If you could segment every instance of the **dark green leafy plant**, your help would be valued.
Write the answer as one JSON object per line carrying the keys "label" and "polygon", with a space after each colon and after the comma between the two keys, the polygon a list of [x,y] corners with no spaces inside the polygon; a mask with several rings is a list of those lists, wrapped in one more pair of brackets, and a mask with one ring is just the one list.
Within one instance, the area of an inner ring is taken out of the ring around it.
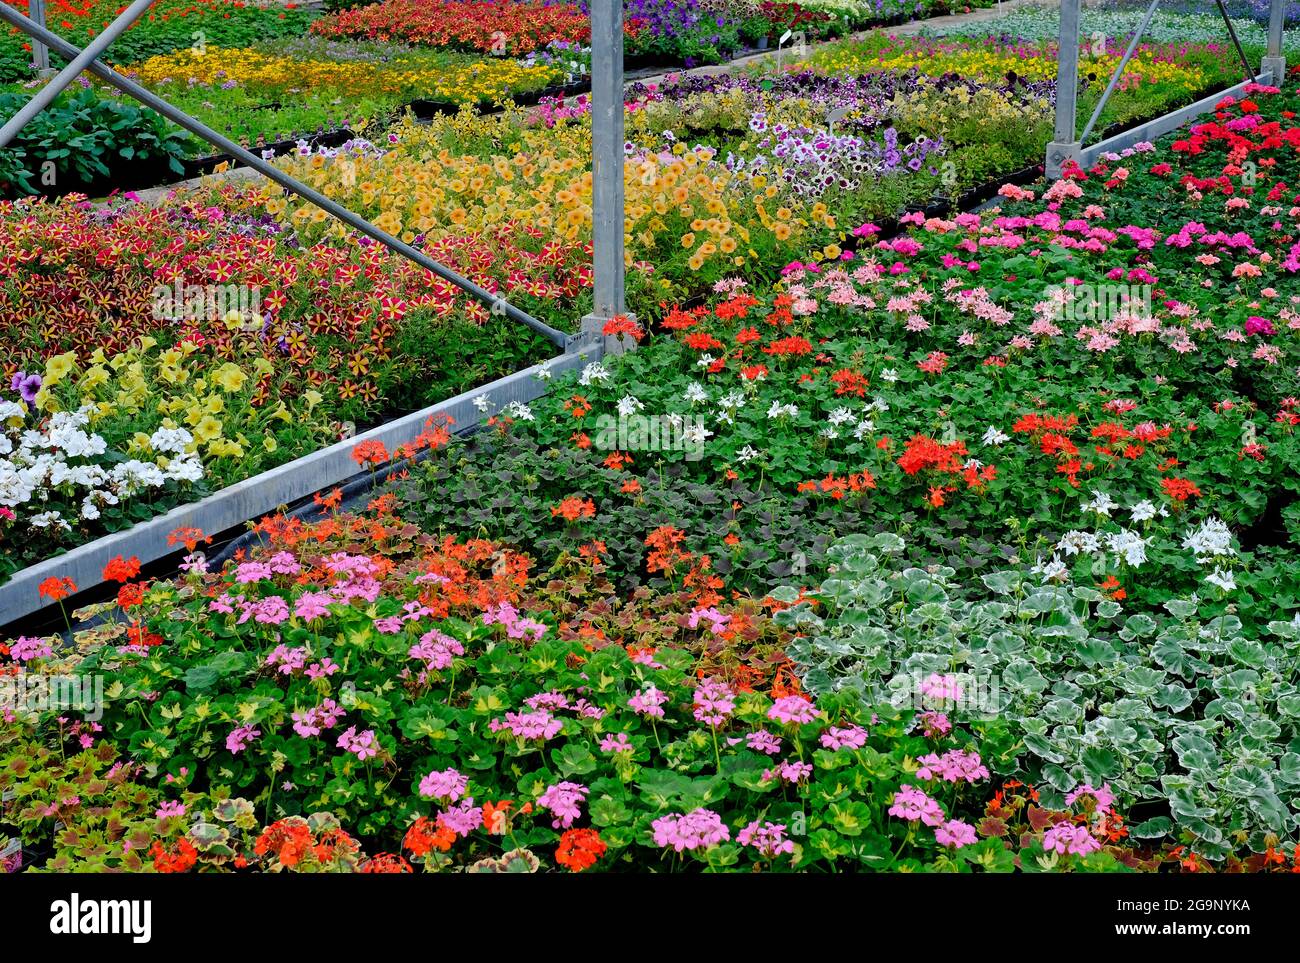
{"label": "dark green leafy plant", "polygon": [[[187,153],[190,136],[172,126],[154,112],[125,100],[101,98],[93,89],[85,88],[71,94],[62,94],[51,105],[31,120],[5,150],[0,150],[0,176],[7,184],[7,194],[52,194],[85,189],[112,179],[128,178],[141,169],[167,169],[178,174],[184,171],[181,160]],[[26,95],[0,94],[0,118],[13,116],[29,99]]]}

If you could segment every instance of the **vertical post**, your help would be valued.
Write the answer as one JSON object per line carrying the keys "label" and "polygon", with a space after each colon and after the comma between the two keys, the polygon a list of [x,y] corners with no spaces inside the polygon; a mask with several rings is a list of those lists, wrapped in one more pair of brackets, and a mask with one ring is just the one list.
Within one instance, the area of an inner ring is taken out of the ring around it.
{"label": "vertical post", "polygon": [[[43,42],[32,39],[31,44],[33,59],[33,65],[38,76],[47,78],[52,72],[49,60],[49,49]],[[29,0],[29,17],[42,27],[46,26],[45,11],[45,0]]]}
{"label": "vertical post", "polygon": [[17,113],[8,119],[0,129],[0,147],[6,146],[28,122],[53,102],[62,91],[79,77],[112,43],[147,11],[154,0],[135,0],[62,69],[57,76],[40,89]]}
{"label": "vertical post", "polygon": [[[592,168],[594,303],[593,312],[582,320],[582,333],[600,336],[606,320],[625,314],[624,176],[625,162],[623,55],[623,0],[594,0],[591,4],[592,66],[591,116],[593,145]],[[622,347],[617,338],[605,338],[605,348],[608,353],[618,353]]]}
{"label": "vertical post", "polygon": [[1282,43],[1284,16],[1286,0],[1271,0],[1267,39],[1267,52],[1263,59],[1261,72],[1270,72],[1273,85],[1280,86],[1285,78],[1286,64]]}
{"label": "vertical post", "polygon": [[1080,144],[1076,136],[1076,112],[1078,80],[1079,34],[1079,14],[1080,0],[1061,0],[1056,99],[1056,113],[1054,139],[1047,147],[1046,174],[1048,178],[1059,178],[1065,163],[1077,154]]}

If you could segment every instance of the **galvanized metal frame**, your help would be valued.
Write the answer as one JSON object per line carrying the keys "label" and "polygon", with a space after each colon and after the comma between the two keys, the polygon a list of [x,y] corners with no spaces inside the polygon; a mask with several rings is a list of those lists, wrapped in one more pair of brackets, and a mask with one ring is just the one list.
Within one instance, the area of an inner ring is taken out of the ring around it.
{"label": "galvanized metal frame", "polygon": [[[631,347],[624,339],[603,336],[601,330],[607,320],[626,313],[624,288],[623,15],[621,0],[596,0],[592,5],[593,55],[593,199],[595,307],[575,336],[558,331],[415,249],[270,164],[102,63],[98,58],[141,12],[148,0],[137,0],[84,51],[44,27],[44,0],[30,0],[35,20],[0,2],[0,17],[32,38],[35,69],[48,74],[48,49],[56,52],[70,64],[46,89],[51,93],[27,113],[33,116],[82,72],[82,68],[370,238],[455,285],[503,315],[539,333],[564,351],[555,358],[459,395],[220,490],[213,495],[23,569],[0,586],[0,627],[45,607],[38,591],[39,582],[52,575],[71,578],[84,589],[100,583],[104,566],[116,555],[135,556],[146,564],[175,552],[166,537],[180,527],[196,527],[210,533],[225,531],[357,475],[353,449],[363,441],[379,441],[391,450],[415,438],[430,418],[444,415],[454,419],[459,431],[474,426],[487,416],[474,401],[485,394],[498,410],[512,402],[528,402],[544,394],[550,381],[541,374],[559,375]],[[10,138],[23,124],[6,124],[5,132]]]}
{"label": "galvanized metal frame", "polygon": [[1046,150],[1046,173],[1049,178],[1059,178],[1065,165],[1072,161],[1086,168],[1104,154],[1121,151],[1139,142],[1152,140],[1181,126],[1194,117],[1210,110],[1224,95],[1239,94],[1250,83],[1281,83],[1285,74],[1285,60],[1282,51],[1285,0],[1271,0],[1266,56],[1257,74],[1252,70],[1221,0],[1215,0],[1229,35],[1242,62],[1246,79],[1232,87],[1088,147],[1084,146],[1143,36],[1160,0],[1152,0],[1082,133],[1076,136],[1078,80],[1080,0],[1061,0],[1054,138]]}
{"label": "galvanized metal frame", "polygon": [[592,174],[594,285],[593,311],[582,320],[582,332],[589,338],[601,337],[608,353],[617,354],[627,347],[622,339],[602,337],[602,330],[606,322],[618,316],[627,316],[625,297],[625,159],[623,53],[624,10],[622,0],[594,0],[590,5],[592,44],[592,78],[591,111],[593,147]]}
{"label": "galvanized metal frame", "polygon": [[[357,231],[458,287],[490,307],[493,312],[525,325],[565,350],[590,339],[585,334],[569,335],[550,326],[374,225],[369,221],[270,164],[233,141],[113,70],[97,59],[89,59],[85,68],[109,84],[265,176],[269,179],[320,208]],[[0,17],[74,63],[84,52],[4,3],[0,3]],[[115,35],[101,47],[108,47]]]}
{"label": "galvanized metal frame", "polygon": [[[50,73],[49,52],[45,44],[35,38],[32,42],[33,67],[39,76],[46,76]],[[45,12],[45,0],[29,0],[29,17],[36,23],[42,27],[46,27]]]}

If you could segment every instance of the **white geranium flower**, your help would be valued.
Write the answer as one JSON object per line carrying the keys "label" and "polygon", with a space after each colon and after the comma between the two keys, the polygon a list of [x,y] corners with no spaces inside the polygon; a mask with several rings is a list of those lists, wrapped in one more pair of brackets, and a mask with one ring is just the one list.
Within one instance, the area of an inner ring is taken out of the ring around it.
{"label": "white geranium flower", "polygon": [[1122,530],[1117,533],[1108,533],[1104,536],[1107,548],[1122,557],[1127,565],[1133,568],[1139,568],[1146,560],[1146,548],[1149,541],[1131,530]]}
{"label": "white geranium flower", "polygon": [[1069,580],[1069,570],[1059,556],[1054,554],[1050,560],[1045,563],[1040,556],[1031,572],[1042,576],[1044,580]]}
{"label": "white geranium flower", "polygon": [[688,386],[685,392],[685,400],[692,405],[709,401],[708,394],[704,387],[697,382],[691,382]]}
{"label": "white geranium flower", "polygon": [[535,415],[530,406],[523,403],[515,401],[508,404],[503,410],[503,414],[518,421],[531,422],[535,420]]}
{"label": "white geranium flower", "polygon": [[1232,536],[1226,524],[1216,517],[1211,517],[1198,529],[1189,533],[1183,542],[1183,547],[1193,552],[1199,564],[1205,564],[1213,559],[1233,556],[1237,554],[1231,544]]}
{"label": "white geranium flower", "polygon": [[174,458],[169,464],[166,471],[167,476],[174,480],[184,482],[195,482],[201,480],[204,475],[202,463],[197,457],[189,456],[190,457]]}
{"label": "white geranium flower", "polygon": [[58,511],[48,511],[33,516],[29,519],[29,523],[32,528],[41,530],[50,529],[65,531],[71,531],[71,526],[61,515]]}
{"label": "white geranium flower", "polygon": [[1216,567],[1212,573],[1206,576],[1205,581],[1220,588],[1225,592],[1233,592],[1236,588],[1235,577],[1231,571]]}
{"label": "white geranium flower", "polygon": [[1064,534],[1055,549],[1059,552],[1063,552],[1068,556],[1080,554],[1093,554],[1099,549],[1099,543],[1095,534],[1073,530]]}
{"label": "white geranium flower", "polygon": [[685,428],[683,434],[683,438],[688,444],[695,445],[703,444],[709,438],[715,434],[706,428],[701,422],[694,421]]}
{"label": "white geranium flower", "polygon": [[1135,523],[1144,522],[1156,517],[1159,514],[1163,514],[1167,512],[1163,507],[1158,508],[1151,500],[1142,500],[1129,509],[1131,520]]}
{"label": "white geranium flower", "polygon": [[1109,517],[1112,510],[1119,506],[1108,493],[1104,493],[1094,489],[1092,491],[1093,499],[1084,502],[1080,507],[1083,512],[1094,512],[1099,515]]}

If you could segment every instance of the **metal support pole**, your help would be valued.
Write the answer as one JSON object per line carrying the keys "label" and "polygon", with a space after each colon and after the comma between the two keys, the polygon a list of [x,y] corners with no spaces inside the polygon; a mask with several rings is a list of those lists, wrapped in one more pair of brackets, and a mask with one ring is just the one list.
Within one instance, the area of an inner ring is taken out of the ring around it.
{"label": "metal support pole", "polygon": [[1112,74],[1106,88],[1078,139],[1080,145],[1086,142],[1088,137],[1117,85],[1122,74],[1145,33],[1160,1],[1152,0],[1137,30],[1133,35],[1125,52]]}
{"label": "metal support pole", "polygon": [[[96,60],[86,68],[106,82],[283,187],[324,210],[347,225],[463,290],[501,314],[528,327],[567,351],[579,340],[549,326],[379,228],[270,164],[224,136]],[[1,2],[0,17],[71,61],[80,53],[79,49]]]}
{"label": "metal support pole", "polygon": [[[592,65],[591,115],[593,148],[592,177],[594,304],[592,313],[583,319],[582,330],[586,335],[599,335],[605,323],[613,317],[627,315],[625,300],[625,185],[623,50],[623,0],[595,0],[591,5]],[[625,347],[615,338],[606,338],[605,351],[618,354]]]}
{"label": "metal support pole", "polygon": [[1268,72],[1271,76],[1273,85],[1280,86],[1285,79],[1286,63],[1282,45],[1285,6],[1286,0],[1271,0],[1267,39],[1267,52],[1262,62],[1261,72]]}
{"label": "metal support pole", "polygon": [[1253,80],[1255,75],[1250,65],[1225,6],[1222,0],[1215,0],[1216,4],[1224,22],[1228,33],[1236,50],[1243,69],[1243,76],[1248,80]]}
{"label": "metal support pole", "polygon": [[8,144],[29,121],[44,109],[93,62],[129,27],[141,17],[152,4],[154,0],[135,0],[128,7],[67,64],[59,74],[42,88],[14,115],[0,129],[0,149]]}
{"label": "metal support pole", "polygon": [[1078,78],[1079,39],[1079,14],[1080,0],[1061,0],[1054,141],[1048,145],[1046,155],[1046,176],[1052,179],[1059,178],[1065,163],[1077,154],[1081,142],[1075,137]]}
{"label": "metal support pole", "polygon": [[[50,67],[48,47],[44,43],[35,40],[31,43],[33,59],[33,66],[38,76],[43,77],[49,76],[52,72]],[[33,21],[44,27],[46,26],[45,11],[45,0],[29,0],[29,15]]]}

